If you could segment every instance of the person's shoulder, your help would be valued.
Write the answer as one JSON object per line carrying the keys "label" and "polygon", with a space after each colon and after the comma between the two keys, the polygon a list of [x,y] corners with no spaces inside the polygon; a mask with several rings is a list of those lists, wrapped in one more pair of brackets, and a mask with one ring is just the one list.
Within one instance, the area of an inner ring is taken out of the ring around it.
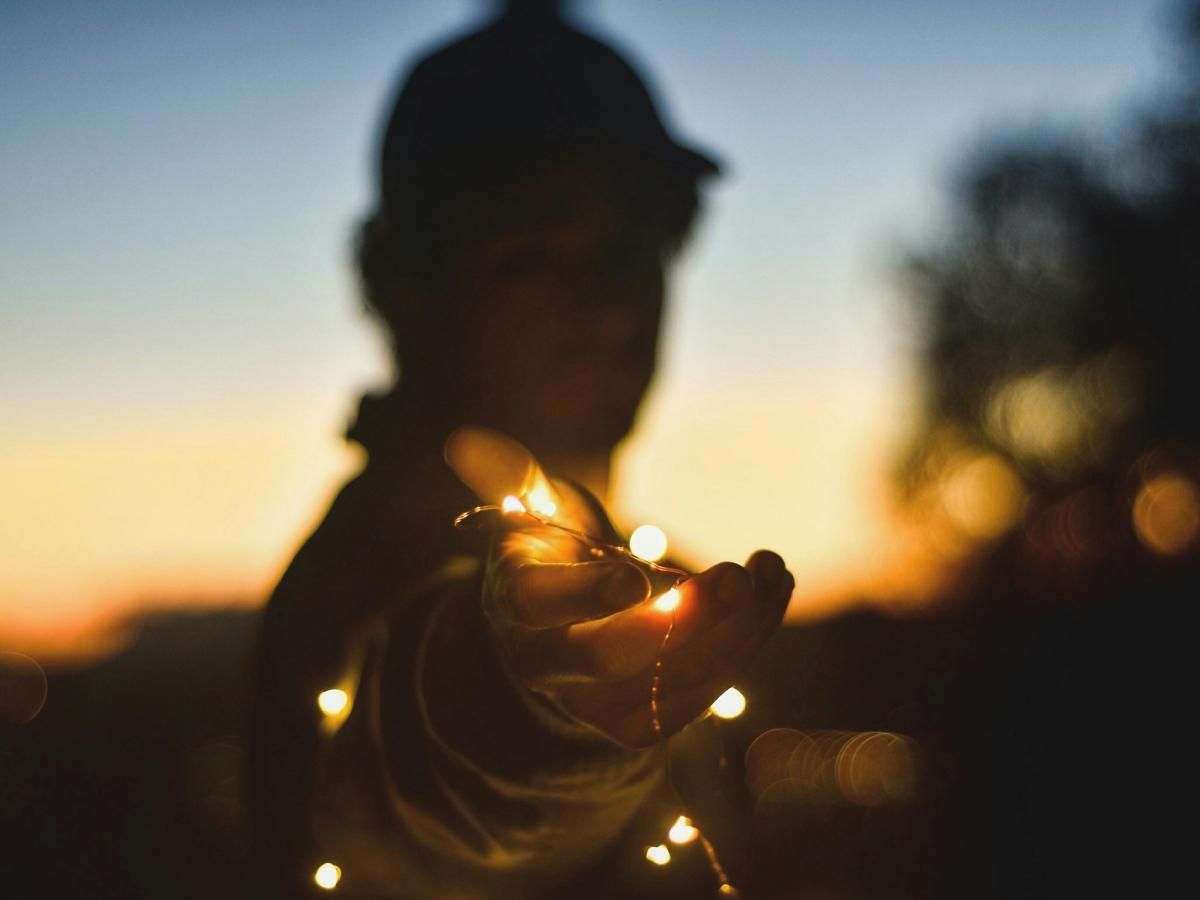
{"label": "person's shoulder", "polygon": [[463,500],[449,491],[437,475],[444,466],[434,470],[418,458],[370,462],[340,488],[320,522],[298,548],[270,595],[266,619],[267,634],[281,630],[290,635],[312,632],[312,640],[340,641],[348,628],[363,624],[367,619],[404,604],[406,598],[441,583],[447,566],[469,554],[451,523]]}
{"label": "person's shoulder", "polygon": [[400,533],[407,530],[396,518],[393,498],[402,492],[397,473],[369,463],[352,475],[336,492],[318,523],[299,545],[275,590],[275,595],[324,578],[333,578],[341,582],[356,575],[360,578],[369,576],[376,571],[386,555],[381,552],[384,544],[380,535]]}

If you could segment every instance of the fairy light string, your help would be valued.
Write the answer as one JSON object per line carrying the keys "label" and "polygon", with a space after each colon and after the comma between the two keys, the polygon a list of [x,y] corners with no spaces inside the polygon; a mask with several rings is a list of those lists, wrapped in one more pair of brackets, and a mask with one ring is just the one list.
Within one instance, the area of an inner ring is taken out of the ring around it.
{"label": "fairy light string", "polygon": [[[678,589],[693,573],[640,556],[629,545],[612,543],[553,519],[558,508],[544,487],[535,487],[524,495],[525,501],[514,495],[505,496],[501,503],[480,505],[459,514],[454,521],[454,527],[460,528],[479,515],[496,512],[507,518],[519,516],[531,520],[541,526],[556,529],[576,539],[585,545],[593,556],[602,557],[613,554],[656,572],[674,576],[675,584],[655,600],[655,607],[671,614],[656,655],[649,693],[649,708],[654,736],[665,749],[670,739],[664,732],[660,716],[660,700],[663,660],[675,628],[677,607],[681,598]],[[740,894],[730,880],[718,857],[715,847],[690,817],[681,813],[668,833],[668,842],[681,846],[698,839],[717,884],[717,897],[738,898]],[[687,810],[674,781],[670,752],[668,748],[664,754],[665,777],[668,787],[680,809]],[[670,852],[665,843],[646,848],[646,859],[657,866],[666,865],[670,860]]]}

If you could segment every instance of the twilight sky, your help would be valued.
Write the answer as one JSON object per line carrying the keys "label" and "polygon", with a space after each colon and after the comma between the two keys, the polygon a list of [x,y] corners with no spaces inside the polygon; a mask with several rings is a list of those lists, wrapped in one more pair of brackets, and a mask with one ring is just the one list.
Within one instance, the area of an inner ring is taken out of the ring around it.
{"label": "twilight sky", "polygon": [[[61,641],[98,619],[144,603],[259,601],[358,458],[337,438],[361,390],[388,379],[380,344],[359,313],[346,249],[354,223],[370,204],[373,151],[381,112],[396,77],[415,53],[477,20],[482,2],[113,2],[9,3],[0,8],[0,634],[14,648]],[[677,132],[723,157],[729,173],[710,193],[705,224],[675,279],[660,378],[620,462],[616,509],[628,524],[656,521],[697,564],[742,557],[760,545],[779,549],[799,576],[798,604],[887,552],[886,467],[903,435],[915,387],[907,364],[912,341],[894,285],[896,260],[938,224],[956,168],[986,135],[1055,121],[1104,137],[1121,127],[1120,111],[1152,94],[1172,74],[1165,5],[1157,0],[766,2],[595,0],[577,4],[581,22],[618,42],[652,80]]]}

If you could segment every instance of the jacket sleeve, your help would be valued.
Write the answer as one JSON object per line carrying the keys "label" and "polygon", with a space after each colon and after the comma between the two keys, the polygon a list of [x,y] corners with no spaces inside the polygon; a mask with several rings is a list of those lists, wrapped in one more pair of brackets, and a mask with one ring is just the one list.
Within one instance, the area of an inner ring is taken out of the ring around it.
{"label": "jacket sleeve", "polygon": [[662,770],[661,750],[628,751],[572,719],[516,681],[506,667],[483,617],[480,600],[481,578],[476,561],[458,557],[364,626],[351,647],[340,683],[350,699],[347,709],[321,723],[325,733],[317,757],[314,821],[318,846],[341,871],[347,895],[397,895],[396,885],[408,885],[400,896],[534,896],[585,866],[618,836],[659,781]]}

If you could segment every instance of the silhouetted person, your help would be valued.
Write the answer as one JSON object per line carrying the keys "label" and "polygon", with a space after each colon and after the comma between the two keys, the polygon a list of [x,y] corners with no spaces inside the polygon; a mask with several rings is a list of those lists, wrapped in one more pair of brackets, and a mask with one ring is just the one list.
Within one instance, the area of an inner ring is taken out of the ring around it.
{"label": "silhouetted person", "polygon": [[[361,231],[358,255],[368,307],[388,331],[399,372],[398,386],[385,396],[365,398],[349,436],[367,450],[368,463],[340,494],[279,583],[266,614],[255,721],[255,802],[259,841],[271,888],[289,896],[315,893],[314,873],[324,861],[341,867],[340,893],[351,896],[533,896],[603,889],[585,871],[609,849],[662,782],[662,753],[649,708],[650,681],[668,618],[651,603],[648,577],[628,563],[594,560],[578,542],[524,528],[495,542],[490,554],[453,532],[452,519],[477,503],[519,493],[548,471],[563,520],[612,536],[602,509],[614,446],[628,433],[654,370],[667,270],[696,216],[698,183],[717,166],[669,136],[641,80],[616,52],[565,24],[548,4],[515,4],[499,19],[421,60],[409,73],[388,120],[380,158],[379,206]],[[723,563],[687,582],[662,680],[661,725],[667,735],[680,730],[720,694],[779,621],[792,583],[778,556],[763,552],[742,567]],[[334,687],[347,693],[348,710],[323,718],[316,697]]]}

